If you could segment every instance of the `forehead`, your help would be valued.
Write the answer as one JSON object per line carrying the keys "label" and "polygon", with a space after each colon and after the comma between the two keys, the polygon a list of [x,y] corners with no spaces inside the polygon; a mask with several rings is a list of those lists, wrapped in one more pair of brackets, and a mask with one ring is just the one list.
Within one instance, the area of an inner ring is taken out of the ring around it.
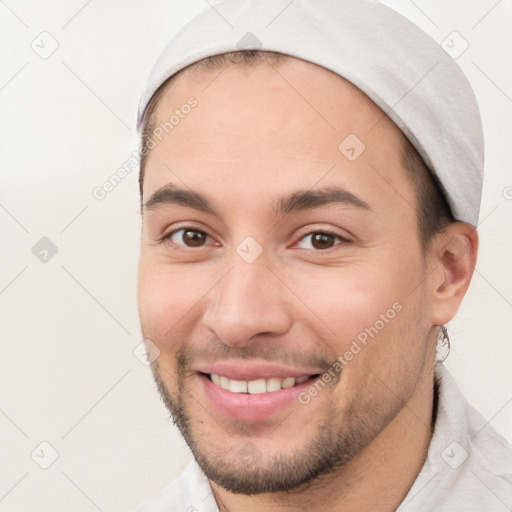
{"label": "forehead", "polygon": [[[347,183],[365,181],[382,189],[382,179],[394,184],[404,181],[401,144],[403,135],[393,122],[360,90],[342,77],[317,65],[286,56],[278,65],[264,62],[253,65],[225,65],[216,69],[186,72],[169,86],[160,98],[154,116],[153,130],[160,130],[160,136],[146,161],[144,196],[177,177],[170,174],[168,167],[193,186],[239,184],[255,192],[263,187],[274,189],[288,185],[313,186],[333,165],[335,169],[322,184],[327,186],[338,179]],[[195,104],[193,108],[185,107],[192,99]]]}

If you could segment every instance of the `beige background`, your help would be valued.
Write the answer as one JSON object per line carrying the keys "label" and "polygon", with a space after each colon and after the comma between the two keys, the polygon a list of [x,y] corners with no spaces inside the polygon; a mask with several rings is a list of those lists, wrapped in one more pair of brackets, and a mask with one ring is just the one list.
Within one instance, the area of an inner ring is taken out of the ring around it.
{"label": "beige background", "polygon": [[[125,511],[170,481],[185,465],[189,454],[159,401],[148,369],[132,353],[141,340],[136,307],[136,270],[139,234],[138,192],[136,169],[101,201],[94,198],[91,191],[109,178],[139,147],[134,127],[138,98],[149,70],[164,44],[183,22],[208,4],[203,0],[172,1],[154,0],[59,0],[47,1],[1,0],[0,5],[0,240],[2,259],[0,269],[0,461],[0,511]],[[473,84],[481,106],[486,135],[487,171],[482,209],[481,252],[473,283],[456,321],[450,327],[453,349],[447,363],[471,402],[511,441],[512,382],[510,378],[512,313],[512,188],[511,158],[512,108],[511,37],[512,5],[508,0],[387,1],[441,42],[456,30],[469,44],[468,50],[457,59]],[[39,261],[31,249],[42,237],[48,237],[59,251],[46,262]],[[276,15],[290,0],[276,0]],[[58,45],[51,56],[43,54]]]}

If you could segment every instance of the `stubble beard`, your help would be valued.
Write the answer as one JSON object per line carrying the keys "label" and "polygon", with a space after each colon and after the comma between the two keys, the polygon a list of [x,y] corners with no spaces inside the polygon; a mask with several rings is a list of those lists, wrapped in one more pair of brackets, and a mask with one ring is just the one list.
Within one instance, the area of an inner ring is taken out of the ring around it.
{"label": "stubble beard", "polygon": [[[230,450],[225,441],[222,446],[217,447],[209,441],[208,436],[197,432],[197,423],[193,418],[188,404],[195,403],[190,390],[185,389],[186,377],[178,364],[178,373],[176,377],[176,393],[172,397],[162,377],[160,366],[156,360],[152,366],[153,375],[160,395],[174,422],[192,452],[193,456],[209,480],[232,493],[248,495],[283,492],[305,487],[315,481],[319,481],[343,467],[368,446],[403,408],[404,400],[398,398],[392,403],[383,404],[381,397],[377,396],[363,404],[356,398],[341,413],[332,402],[322,417],[312,417],[310,422],[315,423],[314,430],[302,445],[291,453],[279,452],[257,456],[240,456],[240,450],[236,451]],[[214,427],[219,429],[218,433],[212,432],[210,437],[222,436],[226,434],[217,423],[213,422]],[[234,440],[237,447],[251,442],[251,438]],[[256,439],[251,445],[255,451]],[[200,414],[207,413],[199,407]]]}

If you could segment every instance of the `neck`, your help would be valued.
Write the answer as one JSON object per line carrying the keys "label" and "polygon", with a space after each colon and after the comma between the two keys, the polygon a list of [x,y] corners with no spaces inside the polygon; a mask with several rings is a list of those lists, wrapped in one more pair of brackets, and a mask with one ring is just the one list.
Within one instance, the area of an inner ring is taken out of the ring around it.
{"label": "neck", "polygon": [[333,473],[319,478],[303,487],[286,492],[248,496],[233,494],[210,481],[220,512],[256,511],[281,512],[302,509],[312,512],[323,512],[327,510],[337,510],[345,512],[394,512],[403,500],[417,477],[425,461],[433,430],[434,375],[433,368],[425,371],[414,394],[398,414],[378,436],[356,457]]}

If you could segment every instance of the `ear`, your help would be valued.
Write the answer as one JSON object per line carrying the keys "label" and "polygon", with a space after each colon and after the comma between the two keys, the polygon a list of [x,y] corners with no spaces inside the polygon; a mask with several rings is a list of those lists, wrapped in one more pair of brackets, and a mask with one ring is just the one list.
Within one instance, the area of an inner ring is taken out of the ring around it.
{"label": "ear", "polygon": [[454,317],[467,291],[475,268],[478,249],[478,236],[476,228],[464,222],[454,222],[449,224],[443,232],[435,236],[431,249],[432,279],[431,297],[432,301],[432,325],[444,325]]}

